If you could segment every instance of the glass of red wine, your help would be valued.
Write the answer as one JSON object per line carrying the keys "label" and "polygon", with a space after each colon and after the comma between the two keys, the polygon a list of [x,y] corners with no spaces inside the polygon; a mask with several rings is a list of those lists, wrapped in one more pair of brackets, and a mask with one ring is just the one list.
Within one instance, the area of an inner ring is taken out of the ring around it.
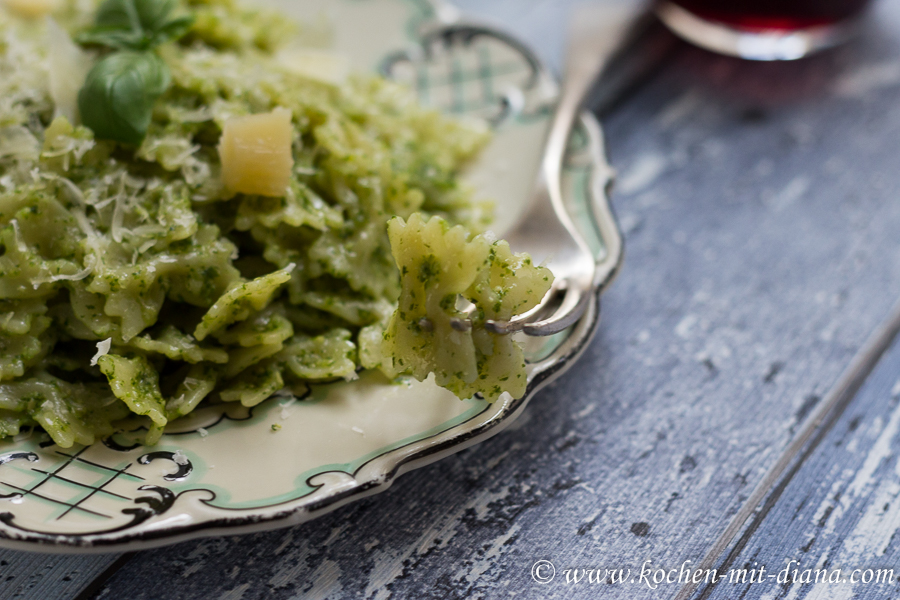
{"label": "glass of red wine", "polygon": [[842,43],[854,35],[869,0],[664,0],[657,5],[657,14],[664,23],[677,34],[691,42],[713,51],[752,60],[793,60]]}

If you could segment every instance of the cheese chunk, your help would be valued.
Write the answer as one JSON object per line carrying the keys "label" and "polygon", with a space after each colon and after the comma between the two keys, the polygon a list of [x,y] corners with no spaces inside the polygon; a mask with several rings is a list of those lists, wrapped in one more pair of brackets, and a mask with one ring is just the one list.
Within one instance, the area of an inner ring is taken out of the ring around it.
{"label": "cheese chunk", "polygon": [[293,164],[292,148],[293,130],[290,111],[279,107],[268,113],[234,117],[225,122],[219,146],[223,181],[229,192],[275,197],[284,196],[290,181]]}

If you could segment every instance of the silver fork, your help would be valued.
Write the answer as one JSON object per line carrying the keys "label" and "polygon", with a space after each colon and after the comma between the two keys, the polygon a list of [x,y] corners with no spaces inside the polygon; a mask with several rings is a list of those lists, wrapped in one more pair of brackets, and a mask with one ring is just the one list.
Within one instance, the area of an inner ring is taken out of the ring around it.
{"label": "silver fork", "polygon": [[[624,4],[619,9],[604,5],[600,14],[596,9],[582,9],[573,21],[565,75],[558,102],[547,140],[538,184],[530,206],[514,229],[503,235],[513,250],[527,249],[534,262],[549,267],[556,278],[550,290],[535,308],[508,321],[485,321],[485,328],[497,334],[506,334],[519,331],[531,336],[549,336],[564,330],[579,320],[584,313],[594,292],[596,268],[595,257],[574,223],[566,208],[562,193],[562,169],[569,136],[581,112],[583,103],[593,83],[627,40],[635,36],[643,14]],[[470,329],[475,306],[471,305],[462,310],[465,316],[451,321],[453,328],[463,331]]]}

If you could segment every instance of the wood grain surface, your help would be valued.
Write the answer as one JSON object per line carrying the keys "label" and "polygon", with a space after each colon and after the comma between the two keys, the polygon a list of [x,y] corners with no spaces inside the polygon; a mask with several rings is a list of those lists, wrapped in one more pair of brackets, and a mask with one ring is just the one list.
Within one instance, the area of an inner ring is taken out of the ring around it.
{"label": "wood grain surface", "polygon": [[[566,376],[537,396],[521,419],[498,437],[427,468],[405,475],[386,493],[349,506],[310,524],[270,533],[208,539],[135,554],[94,596],[107,599],[410,598],[671,598],[679,585],[566,583],[565,569],[630,568],[636,576],[644,563],[670,568],[701,559],[865,340],[900,295],[900,102],[900,6],[882,1],[855,44],[806,61],[784,64],[750,64],[683,47],[662,72],[607,121],[606,132],[613,163],[621,174],[614,201],[626,235],[626,263],[619,279],[604,298],[604,324],[583,358]],[[899,493],[892,452],[897,420],[891,377],[878,372],[854,405],[859,418],[851,436],[850,421],[834,430],[842,445],[822,444],[800,489],[787,494],[751,539],[740,561],[764,559],[769,567],[797,555],[815,537],[806,554],[839,558],[849,566],[876,567],[893,556],[897,521],[888,496]],[[568,3],[555,1],[469,0],[462,4],[508,25],[558,66]],[[812,589],[763,584],[746,588],[751,598],[802,597]],[[541,586],[530,575],[536,560],[553,561],[557,578]],[[71,598],[84,586],[59,585],[53,595],[8,597]],[[717,587],[711,596],[732,599],[733,588]],[[69,559],[101,566],[109,557]],[[35,570],[54,559],[33,559]],[[896,351],[883,362],[896,365]]]}
{"label": "wood grain surface", "polygon": [[119,555],[84,555],[80,556],[48,555],[26,552],[0,551],[0,600],[40,600],[71,599],[83,592],[88,592],[92,582],[103,575],[105,571],[118,563]]}
{"label": "wood grain surface", "polygon": [[779,598],[798,600],[817,598],[851,598],[865,600],[897,597],[900,574],[900,540],[897,535],[900,524],[900,434],[900,344],[895,344],[845,411],[795,473],[775,504],[758,525],[744,534],[739,551],[729,562],[718,569],[719,582],[701,588],[699,597],[717,600]]}

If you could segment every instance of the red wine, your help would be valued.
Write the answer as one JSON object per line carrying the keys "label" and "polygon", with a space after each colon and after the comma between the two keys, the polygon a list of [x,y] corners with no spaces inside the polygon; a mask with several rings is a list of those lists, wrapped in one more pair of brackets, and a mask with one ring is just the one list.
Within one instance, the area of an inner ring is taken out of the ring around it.
{"label": "red wine", "polygon": [[674,0],[674,2],[704,20],[718,22],[741,30],[783,30],[788,31],[835,24],[854,17],[863,11],[870,0]]}

